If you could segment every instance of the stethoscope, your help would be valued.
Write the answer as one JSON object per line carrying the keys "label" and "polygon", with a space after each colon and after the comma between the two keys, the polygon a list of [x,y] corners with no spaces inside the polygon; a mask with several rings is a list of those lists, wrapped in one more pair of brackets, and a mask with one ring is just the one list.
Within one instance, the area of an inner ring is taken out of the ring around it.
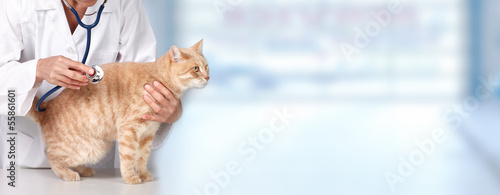
{"label": "stethoscope", "polygon": [[[75,16],[80,26],[86,29],[87,29],[87,42],[85,51],[84,56],[82,60],[82,62],[84,65],[87,59],[90,47],[91,39],[91,29],[95,27],[99,22],[101,14],[104,8],[107,1],[108,0],[104,0],[103,4],[102,4],[97,12],[97,18],[93,24],[87,25],[82,22],[76,10],[65,0],[63,0],[64,4],[68,7]],[[95,70],[93,75],[86,74],[86,77],[91,80],[91,83],[95,84],[102,80],[104,73],[103,69],[99,66],[95,65],[91,67]],[[61,88],[61,86],[56,86],[42,96],[37,103],[36,108],[38,112],[42,112],[46,110],[45,108],[40,108],[41,103],[49,96],[53,93]],[[95,14],[96,12],[95,12],[91,14],[84,14],[87,16]]]}

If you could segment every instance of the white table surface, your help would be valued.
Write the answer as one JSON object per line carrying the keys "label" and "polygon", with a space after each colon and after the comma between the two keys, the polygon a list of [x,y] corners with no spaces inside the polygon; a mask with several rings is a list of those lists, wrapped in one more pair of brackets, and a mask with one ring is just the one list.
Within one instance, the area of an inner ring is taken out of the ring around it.
{"label": "white table surface", "polygon": [[[65,182],[54,174],[51,169],[21,169],[17,173],[18,177],[16,182],[17,184],[15,188],[7,186],[7,181],[4,177],[5,173],[2,169],[2,176],[0,188],[0,194],[4,195],[8,194],[25,195],[41,195],[48,194],[55,195],[62,194],[67,195],[90,194],[94,195],[103,194],[111,195],[112,194],[132,195],[137,194],[160,194],[159,189],[160,182],[156,181],[145,182],[145,183],[134,185],[125,184],[121,178],[119,169],[95,169],[96,174],[92,177],[82,177],[80,181],[74,182]],[[153,172],[153,177],[155,176]]]}

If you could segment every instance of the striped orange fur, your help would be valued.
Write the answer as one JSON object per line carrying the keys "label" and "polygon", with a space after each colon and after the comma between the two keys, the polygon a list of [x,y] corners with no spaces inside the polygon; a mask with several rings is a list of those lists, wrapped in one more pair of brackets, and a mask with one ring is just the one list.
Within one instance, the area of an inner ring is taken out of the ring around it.
{"label": "striped orange fur", "polygon": [[[101,66],[104,70],[105,76],[100,83],[82,86],[80,90],[65,89],[57,97],[41,105],[48,109],[44,112],[37,112],[33,105],[28,115],[41,125],[47,156],[52,169],[59,177],[66,181],[79,181],[81,176],[93,176],[95,171],[83,165],[96,163],[108,153],[114,141],[118,142],[122,179],[128,184],[136,184],[153,179],[147,168],[147,164],[154,135],[159,127],[159,123],[142,119],[143,114],[153,114],[154,112],[142,98],[147,93],[144,89],[144,85],[159,81],[171,91],[178,99],[186,89],[195,87],[199,88],[206,86],[209,73],[207,63],[202,53],[202,40],[189,48],[178,48],[174,46],[164,55],[155,62],[147,63],[137,63],[133,62],[105,64]],[[39,100],[35,97],[34,104]]]}

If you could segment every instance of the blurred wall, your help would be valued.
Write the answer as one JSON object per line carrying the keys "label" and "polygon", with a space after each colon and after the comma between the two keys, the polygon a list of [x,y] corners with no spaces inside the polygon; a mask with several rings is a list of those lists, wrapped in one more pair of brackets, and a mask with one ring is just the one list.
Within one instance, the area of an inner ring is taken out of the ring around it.
{"label": "blurred wall", "polygon": [[[396,172],[407,157],[420,149],[416,143],[429,140],[437,129],[445,130],[447,140],[434,147],[438,154],[424,157],[424,165],[414,167],[415,176],[397,184],[397,194],[455,194],[474,189],[474,185],[461,185],[460,170],[477,165],[462,159],[456,160],[452,155],[458,153],[466,159],[471,159],[461,152],[468,151],[449,125],[445,114],[469,95],[477,75],[496,71],[494,49],[473,56],[471,43],[479,37],[470,28],[473,23],[471,13],[494,14],[496,1],[488,1],[475,12],[470,10],[475,1],[453,0],[400,1],[394,0],[311,1],[287,0],[223,0],[205,1],[199,0],[163,1],[143,0],[158,40],[160,55],[173,44],[182,47],[188,47],[204,38],[204,54],[209,63],[211,80],[205,89],[191,90],[183,99],[183,117],[175,123],[165,145],[153,155],[160,180],[165,182],[164,192],[174,194],[390,194],[395,190],[383,175],[388,172]],[[494,21],[496,17],[491,16],[482,26],[491,34],[485,35],[482,44],[488,47],[496,47]],[[283,131],[270,131],[272,122],[284,117],[287,111],[290,115],[290,120],[282,120]],[[484,58],[484,64],[474,62]]]}
{"label": "blurred wall", "polygon": [[243,98],[251,98],[266,95],[265,99],[299,98],[311,99],[382,99],[449,98],[465,93],[468,65],[467,45],[468,35],[466,18],[467,9],[464,2],[447,0],[435,1],[399,1],[397,13],[390,13],[388,8],[391,1],[246,1],[203,1],[199,0],[175,1],[146,1],[145,4],[159,43],[159,54],[164,53],[173,43],[186,48],[204,37],[205,41],[205,53],[210,63],[213,76],[210,90],[216,90],[220,97]]}

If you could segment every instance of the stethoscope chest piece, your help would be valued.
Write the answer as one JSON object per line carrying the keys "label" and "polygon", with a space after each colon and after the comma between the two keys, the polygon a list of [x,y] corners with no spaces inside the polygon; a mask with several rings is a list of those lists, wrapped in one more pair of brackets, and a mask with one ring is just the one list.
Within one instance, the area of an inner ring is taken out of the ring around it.
{"label": "stethoscope chest piece", "polygon": [[94,74],[91,76],[87,74],[86,75],[89,80],[90,78],[90,82],[94,84],[98,83],[99,82],[103,79],[104,75],[104,71],[103,70],[100,66],[96,65],[92,66],[92,67],[94,70]]}

